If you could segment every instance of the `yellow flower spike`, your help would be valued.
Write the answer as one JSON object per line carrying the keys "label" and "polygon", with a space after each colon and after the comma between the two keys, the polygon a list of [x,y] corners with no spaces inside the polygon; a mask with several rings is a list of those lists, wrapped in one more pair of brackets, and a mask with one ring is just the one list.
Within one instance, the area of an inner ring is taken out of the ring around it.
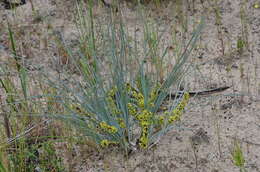
{"label": "yellow flower spike", "polygon": [[128,103],[127,106],[128,110],[130,114],[131,115],[135,117],[137,115],[137,111],[135,107],[130,103]]}
{"label": "yellow flower spike", "polygon": [[114,111],[115,116],[116,115],[120,115],[122,112],[120,110],[116,109]]}
{"label": "yellow flower spike", "polygon": [[125,87],[127,92],[130,93],[132,89],[130,84],[128,83],[126,83]]}
{"label": "yellow flower spike", "polygon": [[182,99],[175,109],[171,112],[171,115],[168,120],[169,123],[172,123],[178,120],[180,120],[182,114],[186,105],[187,105],[189,98],[190,98],[189,93],[185,92],[187,93],[184,93],[184,95]]}
{"label": "yellow flower spike", "polygon": [[189,100],[190,96],[188,92],[185,92],[184,95],[184,100]]}
{"label": "yellow flower spike", "polygon": [[138,93],[135,91],[134,90],[132,94],[135,99],[138,99]]}
{"label": "yellow flower spike", "polygon": [[252,6],[256,9],[258,9],[260,7],[258,3],[256,3]]}
{"label": "yellow flower spike", "polygon": [[141,121],[141,124],[139,124],[143,127],[149,126],[149,122],[147,121]]}
{"label": "yellow flower spike", "polygon": [[125,124],[123,119],[120,118],[118,119],[120,128],[126,128],[126,124]]}
{"label": "yellow flower spike", "polygon": [[161,126],[164,122],[165,117],[164,116],[160,116],[159,119],[159,123]]}
{"label": "yellow flower spike", "polygon": [[177,115],[177,116],[181,115],[181,111],[177,108],[175,108],[172,112],[173,115]]}
{"label": "yellow flower spike", "polygon": [[138,99],[144,99],[144,96],[140,93],[137,94]]}
{"label": "yellow flower spike", "polygon": [[182,102],[178,105],[177,109],[178,107],[179,111],[183,111],[185,106],[186,105]]}
{"label": "yellow flower spike", "polygon": [[114,126],[111,126],[105,123],[106,122],[101,122],[100,125],[101,129],[105,130],[103,131],[108,131],[108,133],[115,133],[119,130]]}
{"label": "yellow flower spike", "polygon": [[111,103],[111,101],[114,105],[114,101],[112,97],[110,96],[109,96],[106,98],[107,102]]}
{"label": "yellow flower spike", "polygon": [[170,115],[168,122],[171,123],[172,123],[180,119],[179,116],[175,115],[171,116]]}
{"label": "yellow flower spike", "polygon": [[137,105],[141,108],[145,107],[144,106],[144,97],[140,92],[138,93],[135,91],[133,91],[132,95],[137,101]]}
{"label": "yellow flower spike", "polygon": [[138,105],[140,108],[144,108],[144,99],[139,99],[138,101]]}
{"label": "yellow flower spike", "polygon": [[143,135],[148,135],[148,126],[144,127],[143,127],[142,131]]}
{"label": "yellow flower spike", "polygon": [[101,141],[100,145],[103,147],[107,147],[110,143],[107,139],[105,139]]}
{"label": "yellow flower spike", "polygon": [[108,132],[111,133],[115,133],[119,130],[117,128],[113,126],[109,126],[108,128]]}
{"label": "yellow flower spike", "polygon": [[152,113],[145,109],[145,110],[142,111],[137,117],[137,118],[139,121],[148,120],[152,115]]}
{"label": "yellow flower spike", "polygon": [[117,88],[116,87],[112,87],[108,92],[108,96],[110,97],[114,97],[116,92],[117,92]]}
{"label": "yellow flower spike", "polygon": [[99,124],[102,129],[106,129],[106,123],[104,122],[100,122],[100,124]]}
{"label": "yellow flower spike", "polygon": [[146,149],[148,146],[148,138],[146,136],[142,136],[140,139],[140,143],[139,144],[141,148]]}
{"label": "yellow flower spike", "polygon": [[144,120],[144,116],[141,114],[137,116],[137,120],[141,121]]}
{"label": "yellow flower spike", "polygon": [[145,143],[140,142],[139,144],[141,148],[145,149],[149,146]]}
{"label": "yellow flower spike", "polygon": [[147,148],[148,146],[148,134],[149,126],[151,125],[151,121],[150,120],[153,114],[149,111],[147,109],[143,109],[145,110],[142,110],[140,114],[137,116],[137,120],[139,120],[139,124],[142,130],[142,133],[140,138],[140,142],[139,144],[141,148]]}

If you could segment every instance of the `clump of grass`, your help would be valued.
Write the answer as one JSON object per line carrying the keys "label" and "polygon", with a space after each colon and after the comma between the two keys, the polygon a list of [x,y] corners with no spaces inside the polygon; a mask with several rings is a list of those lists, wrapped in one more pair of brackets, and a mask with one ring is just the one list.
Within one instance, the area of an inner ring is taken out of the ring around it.
{"label": "clump of grass", "polygon": [[[47,153],[38,153],[40,145],[36,142],[40,142],[41,138],[40,132],[35,134],[36,139],[30,134],[41,119],[32,117],[34,115],[45,111],[49,112],[53,110],[49,108],[51,101],[47,95],[34,95],[29,91],[38,89],[37,84],[33,84],[32,80],[23,64],[23,60],[16,51],[16,45],[14,35],[10,24],[8,22],[8,30],[12,53],[12,58],[5,64],[0,66],[1,75],[0,80],[1,92],[5,94],[1,98],[1,109],[0,113],[4,118],[4,122],[3,124],[5,132],[1,132],[1,136],[3,139],[0,144],[0,154],[7,155],[4,157],[0,157],[0,171],[35,171],[37,167],[49,171],[53,170],[50,167],[54,169],[61,169],[61,165],[56,162],[57,158],[54,157],[55,152],[53,148],[52,151],[46,149]],[[51,162],[44,162],[47,160],[40,159],[40,155],[51,158]],[[46,98],[46,102],[44,102],[38,97],[42,97]],[[47,89],[37,90],[43,93]],[[48,143],[49,147],[54,146],[50,143]],[[54,102],[51,106],[55,106]],[[38,82],[40,82],[39,78]],[[45,151],[44,147],[43,151]]]}
{"label": "clump of grass", "polygon": [[[11,126],[10,118],[10,114],[12,114],[27,111],[28,109],[28,104],[27,100],[28,96],[27,77],[27,73],[25,68],[21,65],[21,60],[19,60],[19,56],[17,55],[14,37],[13,38],[13,33],[9,24],[8,22],[8,29],[11,46],[12,49],[13,61],[12,61],[15,65],[15,71],[17,71],[21,89],[17,85],[11,77],[3,75],[7,74],[8,75],[8,73],[12,71],[8,66],[9,65],[1,65],[0,67],[0,71],[3,76],[0,79],[0,84],[3,89],[4,94],[5,92],[5,97],[1,100],[2,102],[2,111],[4,118],[4,125],[6,136],[10,139],[14,133],[11,132],[17,131]],[[30,117],[29,119],[28,116],[23,118],[24,119],[20,122],[30,123]]]}
{"label": "clump of grass", "polygon": [[[58,94],[63,97],[61,101],[66,110],[66,114],[54,116],[71,124],[102,147],[113,146],[117,146],[127,153],[139,149],[148,149],[159,141],[160,137],[170,130],[180,118],[189,100],[189,94],[183,90],[178,94],[171,96],[169,93],[172,86],[179,87],[189,67],[187,64],[189,55],[190,55],[200,34],[204,22],[200,23],[197,29],[193,32],[190,40],[183,49],[182,54],[176,58],[175,64],[169,73],[162,74],[162,72],[150,72],[152,68],[163,70],[161,64],[165,64],[164,59],[167,49],[160,50],[158,37],[155,35],[144,35],[143,40],[139,43],[139,38],[135,37],[135,40],[130,40],[121,15],[112,13],[108,19],[110,23],[99,30],[106,30],[102,33],[97,33],[103,36],[99,39],[94,27],[95,22],[91,10],[89,10],[88,19],[89,23],[84,20],[84,15],[80,13],[79,18],[84,27],[80,27],[81,33],[85,33],[79,35],[80,39],[88,38],[88,55],[84,52],[79,52],[80,59],[76,64],[80,77],[66,77],[68,82],[65,83],[54,78],[54,80],[49,78],[49,83],[56,89]],[[172,99],[173,103],[166,107],[162,108],[166,99]],[[67,48],[72,60],[75,55]],[[135,63],[134,67],[131,67],[130,62]],[[102,53],[105,57],[101,61]],[[144,25],[144,30],[147,30],[146,25]],[[98,41],[102,43],[97,45]]]}
{"label": "clump of grass", "polygon": [[233,147],[231,151],[231,154],[234,165],[238,167],[240,170],[240,172],[246,172],[245,165],[245,158],[243,154],[243,152],[241,146],[237,140],[235,140],[234,143]]}
{"label": "clump of grass", "polygon": [[240,13],[241,29],[241,33],[242,31],[241,35],[237,41],[237,47],[238,51],[240,54],[244,52],[244,51],[249,49],[249,45],[248,38],[249,34],[248,29],[248,18],[246,9],[247,1],[243,1],[241,4],[240,9]]}
{"label": "clump of grass", "polygon": [[243,52],[246,45],[246,43],[240,36],[237,41],[237,49],[240,54]]}
{"label": "clump of grass", "polygon": [[[52,143],[51,142],[47,142],[39,144],[28,145],[25,139],[23,140],[19,140],[19,144],[17,143],[16,147],[12,149],[8,148],[6,152],[4,153],[8,156],[4,158],[7,163],[4,167],[3,159],[0,159],[0,168],[1,172],[5,170],[6,172],[9,171],[13,172],[14,171],[54,171],[62,172],[65,171],[64,165],[62,163],[62,158],[57,156],[55,149]],[[2,149],[1,152],[3,151],[4,152]]]}

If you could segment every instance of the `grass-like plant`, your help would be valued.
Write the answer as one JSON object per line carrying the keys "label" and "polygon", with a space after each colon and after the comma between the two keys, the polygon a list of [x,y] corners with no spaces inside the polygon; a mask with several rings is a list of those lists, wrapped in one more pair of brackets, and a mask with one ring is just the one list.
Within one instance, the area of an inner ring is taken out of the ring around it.
{"label": "grass-like plant", "polygon": [[3,172],[7,172],[7,170],[4,164],[2,157],[2,153],[0,151],[0,171]]}
{"label": "grass-like plant", "polygon": [[[189,67],[188,63],[188,58],[191,53],[200,34],[203,24],[203,20],[192,34],[189,41],[183,49],[182,54],[175,59],[175,63],[170,72],[163,75],[156,71],[164,70],[164,65],[170,61],[165,62],[164,58],[167,53],[167,49],[160,49],[160,40],[161,36],[152,35],[151,29],[144,21],[144,35],[142,39],[136,37],[131,39],[126,29],[121,15],[112,13],[108,19],[110,20],[109,24],[99,26],[100,33],[96,31],[94,26],[95,22],[92,14],[92,10],[88,10],[88,16],[82,13],[83,6],[79,5],[77,22],[80,33],[78,38],[82,43],[80,47],[86,47],[76,54],[67,47],[68,52],[77,69],[80,76],[72,75],[61,80],[54,79],[49,79],[49,84],[58,90],[59,96],[63,97],[61,101],[65,108],[66,114],[49,115],[69,122],[84,134],[93,140],[102,147],[106,147],[111,145],[118,146],[127,152],[139,149],[148,149],[159,141],[160,137],[170,130],[180,118],[189,100],[189,96],[188,92],[182,91],[178,94],[170,96],[170,90],[174,85],[178,89]],[[168,99],[173,99],[169,106],[163,108],[164,103]],[[77,60],[73,60],[77,56]]]}
{"label": "grass-like plant", "polygon": [[240,172],[246,172],[245,165],[245,159],[240,143],[236,140],[235,139],[233,147],[231,151],[231,154],[234,165],[238,167],[240,170]]}
{"label": "grass-like plant", "polygon": [[[32,135],[28,136],[36,127],[40,123],[41,119],[32,117],[34,115],[45,111],[52,112],[54,110],[49,108],[50,104],[54,108],[56,102],[52,102],[53,96],[47,96],[47,94],[37,96],[32,94],[30,91],[34,89],[40,92],[47,93],[51,92],[51,89],[44,89],[40,90],[36,84],[32,84],[32,79],[30,79],[27,69],[23,66],[23,60],[19,55],[16,48],[15,37],[11,25],[7,22],[7,26],[12,53],[12,58],[4,64],[0,64],[0,84],[1,92],[3,95],[0,100],[1,102],[1,108],[0,115],[3,116],[3,128],[1,127],[1,131],[4,130],[1,134],[0,151],[0,171],[6,172],[10,171],[14,172],[23,171],[34,171],[38,168],[47,171],[52,171],[52,168],[58,171],[64,171],[61,165],[61,160],[56,157],[56,152],[51,143],[43,143],[45,142],[37,143],[41,139],[41,133],[35,134],[36,140]],[[38,152],[40,145],[44,147],[41,154]],[[40,82],[40,78],[36,81]],[[42,99],[46,100],[44,103]],[[40,159],[42,155],[44,158]],[[51,137],[50,135],[45,137]],[[47,159],[51,157],[51,160]]]}

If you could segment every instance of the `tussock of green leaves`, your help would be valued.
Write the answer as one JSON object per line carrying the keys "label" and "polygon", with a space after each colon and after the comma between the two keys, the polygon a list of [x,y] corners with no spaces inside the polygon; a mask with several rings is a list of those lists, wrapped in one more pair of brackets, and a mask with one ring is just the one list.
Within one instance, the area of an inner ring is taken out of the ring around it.
{"label": "tussock of green leaves", "polygon": [[244,157],[240,143],[236,140],[235,139],[233,147],[231,151],[231,153],[234,165],[238,167],[239,167],[240,171],[241,172],[246,172],[245,165],[245,157]]}
{"label": "tussock of green leaves", "polygon": [[[176,58],[176,63],[168,74],[162,75],[162,73],[151,73],[150,68],[154,66],[159,70],[163,70],[164,58],[166,54],[166,50],[160,50],[160,40],[158,35],[149,31],[148,25],[144,24],[145,35],[143,40],[139,43],[136,38],[133,40],[129,40],[130,36],[127,32],[123,20],[115,17],[113,12],[108,20],[109,24],[100,26],[103,32],[96,33],[94,25],[95,21],[91,9],[86,17],[81,11],[83,7],[79,5],[78,10],[78,27],[80,32],[79,37],[80,40],[87,38],[87,51],[79,52],[80,59],[78,62],[74,61],[79,74],[81,74],[81,78],[69,77],[67,82],[60,81],[54,78],[48,78],[49,84],[57,90],[57,94],[62,97],[61,100],[66,112],[59,118],[73,125],[79,131],[103,147],[111,145],[117,146],[127,152],[140,148],[147,149],[158,141],[160,137],[172,128],[175,122],[179,120],[184,109],[188,102],[189,98],[188,94],[181,94],[174,99],[172,104],[164,109],[165,113],[160,113],[161,109],[172,86],[179,86],[189,68],[188,59],[202,30],[203,22],[201,22],[192,34],[190,39],[185,46],[181,55]],[[158,62],[149,62],[148,56],[153,56]],[[75,54],[67,47],[68,54],[70,54],[72,60]],[[131,68],[130,62],[136,62],[134,68]],[[97,35],[101,35],[100,39]]]}

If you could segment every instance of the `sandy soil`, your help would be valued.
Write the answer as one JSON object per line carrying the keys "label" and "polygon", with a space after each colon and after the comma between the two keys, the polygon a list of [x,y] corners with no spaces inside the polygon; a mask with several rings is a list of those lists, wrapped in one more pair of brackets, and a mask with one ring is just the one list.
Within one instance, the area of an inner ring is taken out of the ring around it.
{"label": "sandy soil", "polygon": [[[188,32],[192,31],[192,26],[204,13],[206,25],[204,29],[193,59],[202,74],[191,74],[186,81],[192,90],[202,90],[222,86],[231,86],[231,88],[223,92],[221,96],[199,97],[193,98],[180,123],[176,128],[163,137],[158,145],[148,152],[136,152],[127,159],[119,151],[105,151],[99,154],[91,152],[86,154],[75,145],[75,155],[69,158],[64,157],[71,171],[83,172],[88,171],[141,171],[204,172],[234,172],[240,170],[233,164],[230,151],[235,137],[241,142],[246,161],[246,169],[251,172],[260,172],[260,79],[259,75],[260,51],[260,10],[253,7],[255,0],[248,0],[245,6],[249,48],[242,53],[236,52],[237,40],[242,31],[240,15],[240,7],[243,0],[218,0],[221,17],[221,26],[217,25],[212,3],[208,1],[195,1],[195,6],[185,1],[183,12],[187,13],[188,23]],[[55,43],[55,39],[60,36],[72,45],[77,46],[75,35],[77,31],[73,21],[73,13],[75,9],[75,2],[58,0],[34,0],[33,5],[38,14],[34,15],[30,3],[16,9],[16,20],[11,16],[15,13],[4,9],[0,11],[0,63],[5,62],[11,54],[6,25],[7,18],[15,30],[19,52],[24,58],[31,72],[43,68],[48,68],[54,71],[59,68],[66,56]],[[163,40],[167,46],[171,47],[170,26],[179,23],[176,18],[175,1],[169,1],[156,8],[153,4],[147,5],[147,13],[162,29],[166,28]],[[130,32],[140,25],[135,6],[122,4],[123,14]],[[101,21],[107,14],[108,9],[100,5],[95,5],[94,16]],[[225,51],[223,47],[222,42],[224,42]]]}

